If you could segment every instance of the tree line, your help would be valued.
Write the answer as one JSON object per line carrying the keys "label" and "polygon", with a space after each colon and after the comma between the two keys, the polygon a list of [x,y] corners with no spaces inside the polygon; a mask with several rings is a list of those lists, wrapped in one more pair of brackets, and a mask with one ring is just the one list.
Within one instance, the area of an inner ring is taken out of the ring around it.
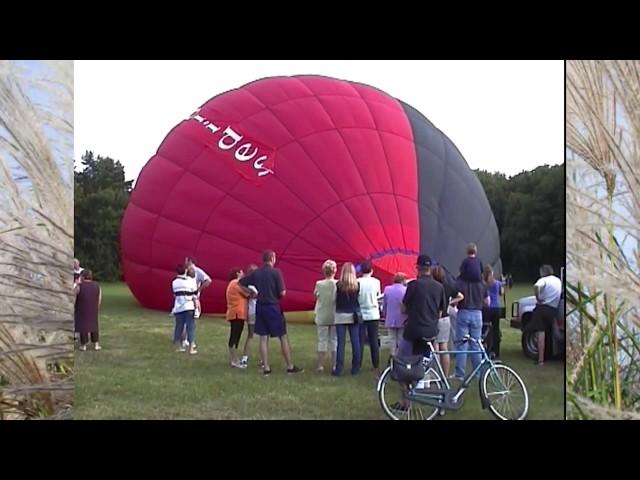
{"label": "tree line", "polygon": [[501,257],[504,271],[512,274],[516,280],[530,280],[538,277],[538,269],[541,264],[551,264],[558,275],[560,267],[564,266],[566,246],[565,181],[565,172],[564,165],[549,166],[545,165],[530,171],[524,171],[510,178],[502,174],[476,170],[477,175],[485,191],[493,212],[500,234]]}

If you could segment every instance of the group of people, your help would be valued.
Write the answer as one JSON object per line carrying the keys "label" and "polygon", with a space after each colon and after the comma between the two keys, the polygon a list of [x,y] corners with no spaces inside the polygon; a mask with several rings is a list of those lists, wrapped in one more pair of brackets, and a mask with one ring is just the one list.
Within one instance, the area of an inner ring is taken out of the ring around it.
{"label": "group of people", "polygon": [[[357,278],[354,265],[347,262],[341,268],[339,279],[336,280],[337,266],[334,260],[326,260],[322,266],[323,279],[316,282],[314,293],[316,298],[315,321],[317,328],[317,370],[323,372],[327,351],[331,352],[332,375],[341,376],[344,368],[344,346],[348,330],[352,348],[351,374],[357,374],[362,366],[366,334],[371,354],[372,367],[379,374],[379,352],[378,327],[382,314],[391,344],[391,354],[423,354],[427,352],[429,340],[437,351],[455,350],[455,369],[450,378],[464,379],[466,362],[469,355],[474,370],[481,360],[478,344],[481,338],[484,324],[491,324],[490,355],[499,359],[501,338],[500,321],[502,309],[500,299],[504,295],[505,281],[496,280],[492,267],[484,264],[477,256],[478,250],[475,244],[469,243],[457,278],[453,278],[441,265],[437,265],[428,255],[418,255],[415,280],[408,282],[408,274],[396,272],[392,284],[385,287],[382,293],[380,281],[374,277],[372,263],[367,260],[361,263],[361,277]],[[535,311],[533,328],[537,330],[540,354],[539,365],[543,365],[545,331],[556,312],[561,292],[561,283],[548,264],[541,267],[541,278],[536,282],[535,291],[539,304]],[[449,376],[450,364],[449,354],[441,354],[443,371]],[[475,342],[464,342],[466,336],[471,337]]]}
{"label": "group of people", "polygon": [[75,335],[79,337],[79,350],[86,351],[90,340],[93,344],[94,350],[98,351],[102,349],[99,343],[99,330],[98,317],[102,296],[100,286],[94,281],[92,271],[82,268],[78,259],[74,258],[74,292],[75,296],[74,317],[74,329]]}
{"label": "group of people", "polygon": [[[342,376],[344,365],[344,348],[347,330],[349,334],[352,349],[351,374],[355,375],[361,371],[366,334],[371,355],[371,363],[375,372],[379,374],[379,355],[378,327],[382,314],[392,342],[392,354],[424,354],[427,345],[424,339],[429,339],[437,350],[448,350],[452,332],[451,315],[457,313],[457,320],[453,329],[455,338],[462,338],[468,334],[475,338],[480,338],[483,308],[489,305],[487,279],[491,282],[493,273],[489,266],[483,268],[482,263],[477,257],[477,247],[471,243],[466,251],[468,255],[462,263],[458,280],[453,283],[442,266],[434,264],[428,255],[418,255],[416,266],[417,278],[407,284],[408,275],[400,271],[395,274],[393,284],[385,287],[382,293],[380,281],[373,276],[373,265],[368,259],[361,263],[362,276],[358,278],[353,264],[348,262],[342,265],[339,280],[335,279],[337,268],[336,261],[326,260],[322,267],[324,278],[316,283],[315,292],[316,299],[315,312],[318,338],[317,349],[318,353],[317,370],[323,371],[327,349],[332,348],[332,375]],[[462,351],[456,355],[456,377],[463,378],[467,344],[457,343],[455,348]],[[448,375],[449,367],[449,355],[442,355],[443,369]],[[479,358],[472,357],[473,363],[479,362]]]}
{"label": "group of people", "polygon": [[[245,273],[243,269],[235,267],[230,272],[226,293],[227,309],[225,317],[231,327],[228,344],[230,366],[234,368],[246,369],[248,365],[250,346],[254,333],[260,337],[260,365],[265,375],[269,375],[271,371],[268,355],[268,341],[270,337],[276,337],[280,340],[282,353],[287,366],[287,372],[291,374],[303,372],[303,369],[294,364],[286,331],[286,323],[279,301],[285,296],[286,291],[281,271],[275,267],[276,255],[271,249],[263,252],[263,266],[250,265]],[[194,257],[187,257],[185,262],[178,265],[176,269],[177,276],[172,282],[174,305],[171,313],[175,318],[174,342],[177,352],[197,353],[195,338],[195,318],[200,313],[199,298],[202,290],[211,284],[211,279],[203,270],[196,266]],[[238,357],[238,349],[245,323],[249,326],[242,357]]]}
{"label": "group of people", "polygon": [[[338,267],[334,260],[326,260],[321,267],[323,278],[316,282],[314,316],[317,329],[317,356],[316,369],[320,372],[325,370],[328,352],[330,356],[332,376],[341,376],[345,368],[345,348],[347,333],[351,344],[351,375],[361,372],[365,345],[369,346],[372,370],[380,374],[379,325],[382,317],[389,333],[392,354],[420,354],[426,352],[428,338],[437,350],[456,350],[454,371],[450,378],[464,378],[468,350],[473,368],[480,362],[477,343],[461,341],[466,335],[480,341],[483,324],[491,324],[491,355],[500,357],[500,339],[501,298],[504,293],[505,282],[495,279],[491,266],[483,264],[477,255],[477,245],[470,243],[461,264],[458,278],[454,278],[427,255],[418,255],[415,280],[409,282],[407,273],[397,272],[392,283],[382,290],[381,281],[374,276],[372,261],[366,260],[360,264],[361,276],[357,276],[354,263],[344,262],[337,279]],[[276,266],[276,253],[269,249],[262,254],[263,266],[251,264],[244,270],[238,267],[231,269],[226,290],[226,319],[230,325],[228,346],[229,364],[232,368],[247,369],[254,335],[259,336],[260,366],[266,376],[271,373],[268,352],[268,338],[279,338],[288,373],[299,373],[304,370],[294,364],[286,328],[286,323],[280,302],[287,293],[282,273]],[[188,257],[177,268],[177,276],[173,281],[174,305],[171,313],[175,318],[174,340],[177,351],[196,354],[195,321],[201,311],[199,300],[201,292],[211,284],[211,278],[196,265],[194,257]],[[559,281],[549,266],[544,265],[544,275],[536,284],[536,295],[540,294],[540,307],[534,315],[543,342],[550,312],[559,297]],[[449,376],[450,362],[448,355],[442,354],[443,371]],[[241,356],[239,350],[245,323],[248,329]]]}
{"label": "group of people", "polygon": [[[314,295],[316,300],[314,313],[317,330],[317,371],[324,372],[328,352],[330,356],[332,375],[341,376],[344,370],[345,344],[348,333],[351,345],[351,375],[357,375],[362,367],[365,345],[369,346],[372,369],[380,374],[379,325],[382,317],[390,339],[392,354],[421,354],[426,352],[425,338],[430,339],[437,350],[458,350],[453,378],[464,378],[467,350],[478,350],[474,344],[459,341],[467,335],[477,340],[481,337],[483,324],[491,324],[493,357],[500,357],[500,299],[504,292],[505,282],[495,279],[492,268],[479,261],[476,244],[469,244],[457,279],[453,279],[442,266],[435,264],[428,255],[418,255],[415,280],[409,282],[407,273],[397,272],[392,283],[382,290],[380,280],[374,277],[372,261],[366,260],[360,264],[361,276],[357,276],[354,263],[343,263],[337,280],[337,262],[327,259],[321,267],[323,278],[315,283]],[[230,367],[247,369],[254,334],[259,336],[260,366],[266,376],[271,373],[268,352],[268,338],[279,338],[288,373],[299,373],[304,370],[294,364],[280,301],[287,294],[282,273],[276,266],[276,253],[269,249],[263,253],[263,266],[249,265],[246,270],[234,268],[230,271],[226,294],[227,309],[225,317],[230,326],[228,346]],[[176,351],[197,354],[195,319],[201,315],[200,295],[212,282],[211,277],[197,265],[194,257],[188,257],[176,267],[177,276],[172,282],[174,302],[171,314],[175,319],[174,340]],[[79,338],[79,349],[84,352],[91,341],[95,350],[100,350],[98,316],[102,293],[90,270],[81,268],[78,260],[74,258],[74,290],[75,296],[74,329]],[[538,334],[538,365],[544,365],[545,333],[556,314],[562,287],[560,279],[554,275],[552,267],[543,265],[534,289],[538,304],[533,313],[532,327]],[[442,355],[443,370],[449,376],[450,360],[447,355]],[[241,356],[239,349],[245,322],[248,329]],[[469,356],[474,367],[480,362],[480,355],[476,353]]]}
{"label": "group of people", "polygon": [[334,260],[326,260],[322,267],[324,279],[317,282],[314,291],[316,299],[315,312],[318,339],[317,348],[318,355],[317,370],[323,372],[326,353],[331,348],[332,375],[339,376],[343,374],[346,336],[348,331],[352,349],[351,375],[357,374],[361,369],[366,335],[369,341],[372,367],[379,372],[378,326],[380,319],[379,301],[381,297],[381,282],[373,274],[372,262],[365,260],[361,265],[362,276],[357,279],[355,266],[349,262],[344,263],[341,269],[340,278],[336,281],[337,265]]}

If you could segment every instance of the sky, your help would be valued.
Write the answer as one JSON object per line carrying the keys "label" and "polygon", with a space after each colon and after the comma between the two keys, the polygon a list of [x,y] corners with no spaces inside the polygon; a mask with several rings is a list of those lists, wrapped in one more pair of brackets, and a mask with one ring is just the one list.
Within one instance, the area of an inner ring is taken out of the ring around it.
{"label": "sky", "polygon": [[128,179],[135,179],[144,165],[155,152],[168,132],[210,98],[263,77],[304,74],[317,74],[369,84],[416,108],[452,140],[472,168],[504,173],[510,176],[543,164],[564,163],[564,61],[225,61],[75,61],[74,95],[75,101],[74,157],[78,168],[81,156],[87,150],[122,161]]}

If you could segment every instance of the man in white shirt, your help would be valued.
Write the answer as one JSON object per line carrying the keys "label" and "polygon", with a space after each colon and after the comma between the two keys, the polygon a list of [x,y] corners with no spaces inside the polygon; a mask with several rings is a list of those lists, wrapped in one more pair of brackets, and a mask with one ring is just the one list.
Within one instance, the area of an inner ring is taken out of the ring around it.
{"label": "man in white shirt", "polygon": [[379,375],[379,357],[378,330],[380,318],[379,299],[382,297],[380,280],[372,276],[373,274],[373,266],[371,260],[364,260],[361,265],[362,277],[358,278],[359,288],[359,293],[358,300],[360,308],[362,323],[360,330],[361,359],[363,358],[365,338],[365,331],[367,336],[371,354],[372,366],[375,372]]}
{"label": "man in white shirt", "polygon": [[187,268],[193,267],[196,274],[195,278],[198,288],[198,297],[202,291],[210,286],[212,282],[211,277],[202,269],[196,265],[196,261],[195,257],[189,256],[184,260]]}
{"label": "man in white shirt", "polygon": [[560,279],[554,275],[553,268],[549,265],[542,265],[540,268],[540,277],[534,285],[534,291],[537,301],[537,305],[532,313],[532,322],[531,327],[533,331],[537,331],[538,355],[538,366],[544,365],[545,343],[545,330],[551,331],[552,324],[558,312],[557,311],[562,291],[562,283]]}
{"label": "man in white shirt", "polygon": [[174,306],[173,311],[175,318],[174,343],[176,343],[176,352],[184,352],[186,349],[181,339],[183,331],[186,327],[187,335],[187,340],[190,354],[196,354],[195,337],[195,321],[194,323],[195,300],[197,293],[194,280],[186,275],[186,268],[183,263],[176,268],[177,277],[172,282],[172,289],[174,296]]}
{"label": "man in white shirt", "polygon": [[[192,268],[195,272],[195,280],[197,287],[197,296],[199,300],[202,291],[210,286],[212,282],[211,277],[202,269],[196,265],[196,261],[195,257],[191,256],[187,256],[185,259],[185,265],[187,269]],[[202,315],[201,304],[199,309],[196,309],[196,313],[194,315],[195,320]],[[182,335],[183,341],[183,346],[187,347],[188,343],[186,339],[186,331]]]}

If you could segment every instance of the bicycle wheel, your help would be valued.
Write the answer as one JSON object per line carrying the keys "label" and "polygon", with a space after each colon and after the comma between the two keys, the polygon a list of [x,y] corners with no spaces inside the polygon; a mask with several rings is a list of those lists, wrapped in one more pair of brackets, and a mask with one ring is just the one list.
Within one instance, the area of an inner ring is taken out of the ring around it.
{"label": "bicycle wheel", "polygon": [[481,380],[481,394],[489,401],[489,409],[493,415],[502,420],[524,420],[528,414],[529,404],[528,394],[524,382],[514,370],[507,366],[502,364],[495,364],[491,367],[486,369],[483,374]]}
{"label": "bicycle wheel", "polygon": [[[392,420],[432,420],[438,413],[438,408],[408,400],[404,398],[404,393],[405,385],[392,379],[391,372],[391,366],[385,369],[378,382],[377,391],[380,404],[385,414]],[[430,381],[432,388],[441,389],[441,382],[435,379]]]}

